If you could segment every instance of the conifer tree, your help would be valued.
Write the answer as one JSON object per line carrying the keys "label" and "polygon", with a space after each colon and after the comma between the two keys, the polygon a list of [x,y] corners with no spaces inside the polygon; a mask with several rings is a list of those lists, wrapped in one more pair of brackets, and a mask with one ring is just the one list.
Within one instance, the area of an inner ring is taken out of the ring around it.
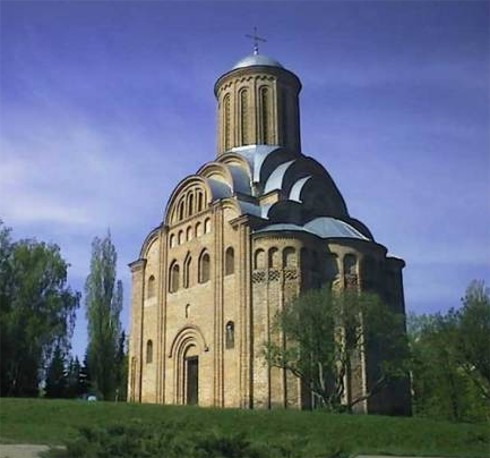
{"label": "conifer tree", "polygon": [[93,240],[90,272],[85,284],[85,299],[89,338],[88,349],[88,365],[92,383],[97,394],[105,400],[114,400],[117,386],[117,375],[119,371],[118,362],[118,347],[121,331],[120,314],[122,307],[122,282],[116,280],[116,271],[117,255],[109,232],[105,238],[101,239],[97,237]]}
{"label": "conifer tree", "polygon": [[70,359],[67,369],[67,374],[66,378],[67,380],[66,393],[66,397],[71,398],[75,398],[79,397],[83,394],[81,388],[81,371],[82,369],[78,357]]}
{"label": "conifer tree", "polygon": [[45,396],[49,398],[62,398],[66,397],[67,379],[67,375],[65,371],[65,360],[61,349],[58,345],[54,351],[52,359],[47,371],[45,386]]}

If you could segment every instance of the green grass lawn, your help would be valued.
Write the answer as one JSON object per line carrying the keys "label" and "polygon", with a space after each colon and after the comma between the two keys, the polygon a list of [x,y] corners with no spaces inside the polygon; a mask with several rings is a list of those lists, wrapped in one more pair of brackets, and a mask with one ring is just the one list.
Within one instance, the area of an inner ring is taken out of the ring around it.
{"label": "green grass lawn", "polygon": [[205,431],[229,434],[241,432],[255,441],[268,444],[288,443],[304,449],[306,456],[318,456],[328,447],[339,446],[353,453],[445,456],[452,457],[488,457],[490,449],[489,424],[460,424],[416,418],[401,418],[339,414],[329,414],[320,411],[306,412],[287,410],[263,411],[251,411],[232,409],[223,410],[207,408],[147,405],[119,403],[90,402],[69,400],[14,399],[0,399],[0,441],[58,445],[76,437],[78,428],[84,426],[105,426],[136,421],[152,425],[156,428],[162,427],[164,422],[177,422],[189,431]]}

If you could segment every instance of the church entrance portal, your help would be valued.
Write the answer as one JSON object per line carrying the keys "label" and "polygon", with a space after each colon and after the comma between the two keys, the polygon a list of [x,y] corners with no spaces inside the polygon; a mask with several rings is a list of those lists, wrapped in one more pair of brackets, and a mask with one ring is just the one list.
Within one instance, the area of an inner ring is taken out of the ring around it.
{"label": "church entrance portal", "polygon": [[186,397],[186,404],[191,405],[197,405],[198,401],[199,363],[198,356],[193,356],[185,358],[186,378],[186,385],[185,389]]}

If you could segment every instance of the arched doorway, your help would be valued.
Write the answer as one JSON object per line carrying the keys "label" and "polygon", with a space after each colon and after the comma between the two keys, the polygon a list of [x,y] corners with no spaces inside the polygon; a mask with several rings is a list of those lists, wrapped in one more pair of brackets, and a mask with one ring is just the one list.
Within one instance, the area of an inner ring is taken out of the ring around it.
{"label": "arched doorway", "polygon": [[190,345],[185,352],[183,361],[184,365],[183,372],[184,375],[183,380],[184,385],[182,391],[184,395],[184,403],[188,405],[197,405],[199,402],[199,359],[197,347],[193,345]]}
{"label": "arched doorway", "polygon": [[173,361],[173,402],[176,404],[186,404],[191,405],[199,404],[200,400],[199,394],[202,383],[203,373],[201,366],[204,364],[203,360],[208,349],[206,342],[202,333],[198,327],[194,325],[188,325],[178,331],[173,341],[168,355]]}

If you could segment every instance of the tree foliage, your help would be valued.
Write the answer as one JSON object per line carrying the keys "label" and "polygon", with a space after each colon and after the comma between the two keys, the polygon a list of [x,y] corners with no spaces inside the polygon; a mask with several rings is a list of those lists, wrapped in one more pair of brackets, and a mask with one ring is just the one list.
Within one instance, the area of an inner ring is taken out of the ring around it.
{"label": "tree foliage", "polygon": [[457,421],[472,421],[481,420],[490,416],[490,303],[489,292],[482,282],[474,281],[469,285],[462,301],[463,306],[460,310],[451,309],[444,314],[440,313],[429,315],[409,315],[408,326],[412,359],[411,368],[415,410],[417,414]]}
{"label": "tree foliage", "polygon": [[459,363],[475,384],[483,396],[490,402],[490,290],[485,285],[483,281],[473,281],[468,287],[465,295],[462,300],[463,306],[458,315],[458,336],[456,348]]}
{"label": "tree foliage", "polygon": [[85,299],[89,341],[88,346],[88,366],[94,388],[103,399],[114,400],[117,387],[119,370],[118,347],[121,334],[120,314],[122,308],[123,294],[121,281],[116,281],[116,271],[117,255],[109,232],[103,240],[97,237],[93,240],[90,272],[85,284]]}
{"label": "tree foliage", "polygon": [[68,264],[61,256],[59,246],[33,240],[23,240],[12,242],[9,229],[0,221],[0,334],[2,354],[0,361],[0,395],[5,396],[37,396],[40,381],[56,347],[66,352],[69,348],[75,322],[75,314],[81,296],[66,286]]}
{"label": "tree foliage", "polygon": [[127,340],[125,331],[122,331],[119,340],[118,345],[118,349],[116,362],[118,370],[117,374],[116,383],[116,401],[127,401],[128,368],[128,359]]}
{"label": "tree foliage", "polygon": [[[265,357],[270,365],[284,369],[299,377],[320,399],[322,405],[330,410],[351,409],[354,405],[376,393],[392,379],[406,375],[405,364],[408,360],[407,345],[404,333],[403,317],[392,313],[376,295],[351,291],[335,293],[325,288],[320,290],[310,290],[299,296],[276,315],[276,337],[265,345]],[[351,388],[353,381],[352,371],[368,353],[377,360],[376,374],[375,379],[371,380],[369,392],[354,395]]]}
{"label": "tree foliage", "polygon": [[45,389],[45,396],[49,398],[62,398],[67,397],[67,374],[65,370],[65,360],[62,352],[60,348],[56,347],[46,374]]}

